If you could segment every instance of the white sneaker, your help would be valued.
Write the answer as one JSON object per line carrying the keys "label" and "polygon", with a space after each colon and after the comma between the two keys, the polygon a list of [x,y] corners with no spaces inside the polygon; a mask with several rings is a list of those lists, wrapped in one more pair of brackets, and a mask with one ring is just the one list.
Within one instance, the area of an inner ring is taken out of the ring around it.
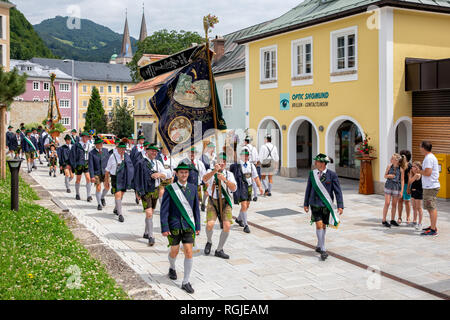
{"label": "white sneaker", "polygon": [[415,229],[418,231],[422,229],[422,224],[416,224]]}

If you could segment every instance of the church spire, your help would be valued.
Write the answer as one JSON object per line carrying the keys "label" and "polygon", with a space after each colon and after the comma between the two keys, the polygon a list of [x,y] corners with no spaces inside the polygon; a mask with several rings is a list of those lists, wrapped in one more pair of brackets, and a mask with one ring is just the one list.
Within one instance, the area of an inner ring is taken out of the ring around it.
{"label": "church spire", "polygon": [[130,62],[133,56],[130,37],[128,24],[127,17],[127,10],[126,13],[126,17],[124,30],[122,44],[121,50],[120,54],[118,58],[120,59],[118,63],[126,64],[126,63]]}
{"label": "church spire", "polygon": [[143,4],[143,12],[141,26],[139,41],[141,42],[147,38],[147,30],[145,16],[144,2]]}

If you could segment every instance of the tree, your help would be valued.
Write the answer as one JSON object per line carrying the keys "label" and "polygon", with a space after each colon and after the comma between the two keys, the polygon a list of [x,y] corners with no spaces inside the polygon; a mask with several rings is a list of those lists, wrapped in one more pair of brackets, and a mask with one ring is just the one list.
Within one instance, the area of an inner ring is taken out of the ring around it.
{"label": "tree", "polygon": [[6,155],[5,151],[6,147],[6,111],[12,103],[15,97],[20,95],[25,92],[27,75],[19,75],[16,67],[10,72],[5,72],[2,65],[0,68],[0,179],[6,179]]}
{"label": "tree", "polygon": [[95,128],[96,133],[106,133],[107,129],[107,119],[98,90],[94,85],[91,95],[86,115],[86,119],[84,129],[84,131],[88,131]]}
{"label": "tree", "polygon": [[156,54],[171,55],[190,47],[192,43],[197,43],[199,44],[204,42],[204,38],[200,36],[197,32],[183,31],[184,30],[178,32],[174,30],[170,31],[163,29],[164,30],[157,31],[143,41],[137,43],[138,48],[132,60],[128,65],[131,71],[132,80],[137,82],[142,80],[139,73],[139,68],[137,64],[144,53],[149,54]]}
{"label": "tree", "polygon": [[110,121],[109,128],[110,132],[120,138],[126,138],[130,136],[134,131],[134,127],[133,108],[128,106],[126,102],[122,105],[116,103],[113,109],[113,113],[111,123]]}

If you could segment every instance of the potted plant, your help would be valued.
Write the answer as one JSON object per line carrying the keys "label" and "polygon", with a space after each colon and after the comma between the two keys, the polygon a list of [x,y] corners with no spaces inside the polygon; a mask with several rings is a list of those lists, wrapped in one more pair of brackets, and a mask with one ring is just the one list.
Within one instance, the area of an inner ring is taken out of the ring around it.
{"label": "potted plant", "polygon": [[370,140],[371,140],[370,136],[366,133],[365,134],[365,138],[357,148],[357,154],[358,158],[365,159],[369,158],[374,159],[374,157],[371,157],[371,155],[375,150],[375,148],[371,145]]}

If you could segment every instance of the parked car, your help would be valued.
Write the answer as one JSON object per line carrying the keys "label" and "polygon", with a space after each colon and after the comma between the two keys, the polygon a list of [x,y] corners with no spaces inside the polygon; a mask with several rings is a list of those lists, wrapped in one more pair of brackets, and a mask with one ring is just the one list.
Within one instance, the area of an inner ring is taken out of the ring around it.
{"label": "parked car", "polygon": [[98,134],[98,138],[99,137],[104,140],[104,144],[110,145],[114,145],[115,144],[114,142],[116,138],[117,137],[113,134]]}

